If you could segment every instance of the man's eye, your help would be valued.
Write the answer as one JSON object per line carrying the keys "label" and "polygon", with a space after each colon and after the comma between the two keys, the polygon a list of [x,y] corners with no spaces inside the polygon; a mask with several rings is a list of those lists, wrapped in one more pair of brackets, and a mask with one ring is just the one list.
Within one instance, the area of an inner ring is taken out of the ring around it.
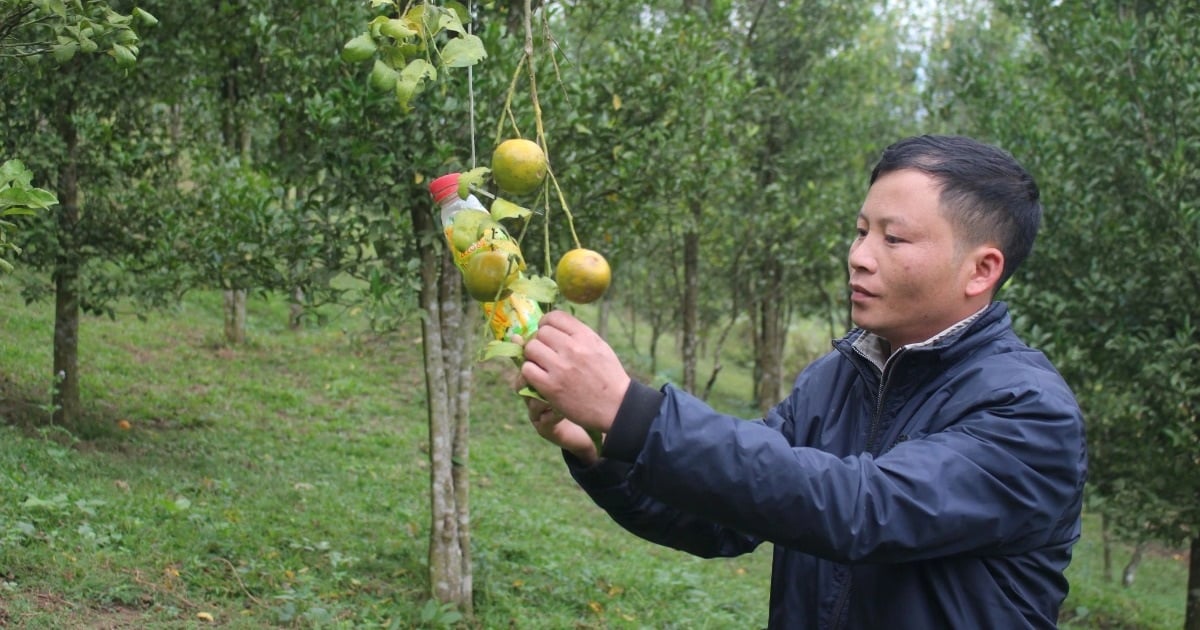
{"label": "man's eye", "polygon": [[858,238],[866,237],[867,231],[865,228],[858,227],[860,228],[856,228],[856,234]]}
{"label": "man's eye", "polygon": [[897,236],[889,234],[885,234],[884,239],[886,243],[891,244],[896,244],[904,242],[903,239]]}

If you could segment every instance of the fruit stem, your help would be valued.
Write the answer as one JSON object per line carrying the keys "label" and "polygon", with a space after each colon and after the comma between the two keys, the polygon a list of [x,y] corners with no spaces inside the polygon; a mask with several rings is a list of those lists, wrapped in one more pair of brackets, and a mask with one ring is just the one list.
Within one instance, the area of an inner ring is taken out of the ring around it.
{"label": "fruit stem", "polygon": [[548,173],[557,195],[561,206],[566,217],[574,246],[578,249],[582,247],[574,226],[572,213],[570,211],[564,195],[552,170],[548,169]]}
{"label": "fruit stem", "polygon": [[536,134],[537,141],[546,156],[547,163],[549,164],[550,158],[545,139],[543,120],[537,88],[536,77],[536,70],[533,57],[534,53],[532,29],[532,0],[525,0],[524,5],[525,12],[523,21],[525,33],[524,58],[528,60],[527,68],[530,82],[530,95],[534,111]]}
{"label": "fruit stem", "polygon": [[510,83],[503,109],[504,114],[497,120],[496,138],[494,144],[498,145],[501,141],[503,137],[503,129],[506,117],[511,124],[517,136],[521,136],[520,130],[517,124],[511,108],[512,101],[516,90],[516,85],[518,80],[522,73],[523,67],[527,60],[527,56],[523,55],[520,59]]}
{"label": "fruit stem", "polygon": [[478,194],[494,200],[497,196],[481,188],[474,186],[469,186],[470,191],[474,194]]}

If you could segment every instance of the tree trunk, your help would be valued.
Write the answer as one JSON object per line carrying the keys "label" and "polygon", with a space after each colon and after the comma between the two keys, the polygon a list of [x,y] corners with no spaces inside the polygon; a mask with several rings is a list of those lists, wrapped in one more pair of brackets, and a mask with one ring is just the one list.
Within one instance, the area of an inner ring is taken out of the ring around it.
{"label": "tree trunk", "polygon": [[708,380],[700,397],[703,400],[707,401],[711,394],[717,380],[719,374],[723,367],[721,356],[724,344],[730,333],[736,325],[738,315],[735,307],[734,311],[727,326],[724,329],[719,337],[712,353],[713,361],[713,368]]}
{"label": "tree trunk", "polygon": [[1191,539],[1186,604],[1186,610],[1184,630],[1200,630],[1200,535]]}
{"label": "tree trunk", "polygon": [[608,339],[608,329],[612,306],[611,288],[609,294],[600,301],[598,308],[598,315],[596,329],[597,334],[602,338]]}
{"label": "tree trunk", "polygon": [[1105,582],[1112,582],[1112,545],[1110,525],[1110,517],[1102,511],[1101,516],[1101,532],[1103,567],[1103,578]]}
{"label": "tree trunk", "polygon": [[[429,566],[432,595],[439,602],[450,603],[469,616],[472,612],[473,587],[470,545],[468,444],[469,432],[469,411],[473,369],[472,356],[465,347],[467,326],[463,325],[463,303],[456,270],[448,255],[435,245],[424,245],[421,250],[421,286],[419,300],[423,311],[422,326],[429,427],[431,524],[429,546]],[[409,211],[417,235],[437,235],[430,213],[417,203]],[[437,238],[418,238],[420,243],[435,243]]]}
{"label": "tree trunk", "polygon": [[1136,572],[1141,563],[1145,547],[1147,543],[1143,542],[1139,542],[1135,547],[1129,562],[1125,567],[1122,573],[1122,585],[1127,588],[1132,586],[1136,576]]}
{"label": "tree trunk", "polygon": [[246,304],[246,289],[235,289],[224,291],[224,329],[226,342],[231,345],[239,345],[245,342]]}
{"label": "tree trunk", "polygon": [[755,341],[756,385],[755,400],[760,410],[764,413],[777,403],[783,380],[782,371],[783,352],[786,340],[785,310],[779,296],[784,295],[782,285],[782,269],[777,261],[769,260],[762,270],[762,277],[766,284],[756,304],[757,314]]}
{"label": "tree trunk", "polygon": [[[223,102],[220,109],[222,144],[230,155],[239,156],[242,161],[248,163],[249,159],[249,128],[239,115],[240,91],[240,76],[242,61],[230,49],[226,51],[230,56],[225,59],[226,69],[220,79],[220,89]],[[245,342],[245,306],[246,290],[242,288],[226,289],[224,296],[224,332],[226,344],[239,345]],[[222,4],[216,0],[218,7]]]}
{"label": "tree trunk", "polygon": [[653,379],[658,373],[657,358],[659,342],[662,333],[662,328],[656,316],[651,325],[649,336],[649,363],[650,375]]}
{"label": "tree trunk", "polygon": [[79,279],[80,257],[76,232],[80,217],[78,179],[78,133],[73,121],[74,101],[68,95],[59,105],[59,117],[56,122],[57,132],[67,148],[67,158],[59,170],[57,195],[60,203],[58,214],[58,237],[60,248],[53,273],[56,294],[53,348],[53,421],[57,424],[70,427],[76,427],[81,417],[81,405],[78,368],[78,335],[80,312]]}
{"label": "tree trunk", "polygon": [[292,301],[289,306],[288,328],[292,330],[297,330],[301,328],[304,311],[304,291],[302,287],[296,287],[293,291]]}
{"label": "tree trunk", "polygon": [[[694,227],[684,233],[684,288],[682,320],[683,327],[681,343],[682,379],[682,388],[687,392],[697,393],[696,377],[698,326],[699,261],[700,235],[698,229]],[[696,226],[700,225],[702,207],[699,200],[691,200],[690,211]]]}

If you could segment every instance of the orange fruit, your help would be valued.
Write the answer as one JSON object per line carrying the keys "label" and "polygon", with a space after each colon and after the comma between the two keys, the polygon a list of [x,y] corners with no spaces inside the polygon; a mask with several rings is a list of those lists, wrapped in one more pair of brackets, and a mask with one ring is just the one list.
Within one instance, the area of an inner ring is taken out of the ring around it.
{"label": "orange fruit", "polygon": [[556,267],[555,278],[559,291],[566,300],[579,304],[587,304],[602,297],[611,283],[611,269],[605,258],[593,250],[578,248],[569,251],[561,258]]}
{"label": "orange fruit", "polygon": [[506,288],[517,278],[519,272],[517,260],[510,260],[509,252],[493,249],[486,249],[472,254],[463,270],[463,280],[468,293],[473,299],[483,302],[491,302],[507,296],[510,291]]}
{"label": "orange fruit", "polygon": [[128,419],[122,419],[117,422],[117,425],[120,430],[127,431],[131,429],[132,425]]}
{"label": "orange fruit", "polygon": [[508,253],[514,257],[519,271],[525,271],[527,267],[520,246],[517,242],[506,236],[505,238],[497,238],[488,242],[488,248]]}
{"label": "orange fruit", "polygon": [[544,182],[548,169],[548,163],[545,153],[537,143],[526,139],[516,138],[502,141],[494,151],[491,163],[492,176],[496,183],[503,191],[516,195],[525,195],[534,191]]}

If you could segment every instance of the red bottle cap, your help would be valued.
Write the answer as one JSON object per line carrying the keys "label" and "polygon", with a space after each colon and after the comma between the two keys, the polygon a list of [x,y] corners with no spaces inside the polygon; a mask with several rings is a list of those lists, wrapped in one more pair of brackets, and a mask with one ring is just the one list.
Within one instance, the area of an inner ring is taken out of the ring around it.
{"label": "red bottle cap", "polygon": [[459,186],[459,173],[454,172],[444,175],[435,179],[430,183],[429,188],[431,194],[435,202],[439,203],[453,195],[457,195]]}

